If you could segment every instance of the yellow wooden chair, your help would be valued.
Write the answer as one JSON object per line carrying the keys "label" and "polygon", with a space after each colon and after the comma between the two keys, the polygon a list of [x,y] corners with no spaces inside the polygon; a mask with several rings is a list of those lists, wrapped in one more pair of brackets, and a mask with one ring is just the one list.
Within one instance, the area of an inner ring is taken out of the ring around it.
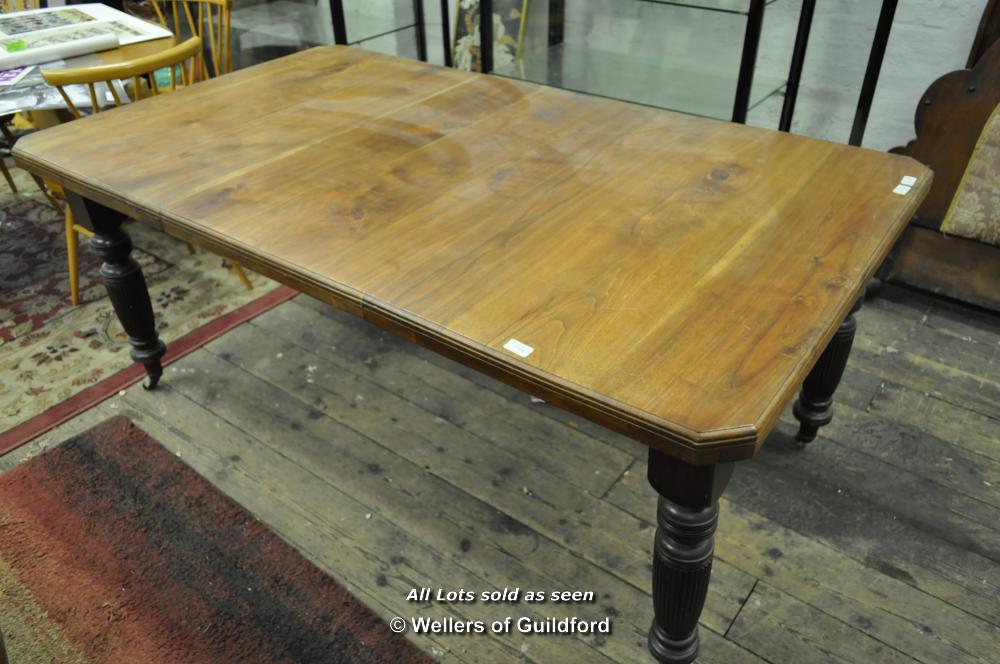
{"label": "yellow wooden chair", "polygon": [[[5,155],[0,154],[0,171],[7,182],[12,192],[17,193],[18,191],[15,183],[5,161]],[[0,122],[6,122],[8,118],[2,118]],[[8,140],[12,146],[14,142]],[[6,135],[7,132],[2,132]]]}
{"label": "yellow wooden chair", "polygon": [[[230,35],[230,23],[232,0],[150,0],[160,24],[178,36],[186,33],[202,38],[203,53],[196,59],[195,80],[206,80],[232,71],[232,55]],[[205,56],[205,46],[212,63],[210,69]]]}
{"label": "yellow wooden chair", "polygon": [[34,9],[38,9],[42,6],[39,0],[0,0],[0,9],[4,13]]}
{"label": "yellow wooden chair", "polygon": [[[195,57],[201,52],[201,38],[193,37],[184,42],[154,54],[119,63],[98,65],[89,67],[42,70],[42,75],[46,82],[57,89],[75,118],[79,118],[83,115],[67,93],[66,87],[72,85],[87,85],[93,113],[99,113],[103,104],[111,102],[116,106],[143,98],[145,90],[147,96],[169,91],[191,83]],[[161,90],[154,77],[149,77],[149,90],[143,83],[143,77],[157,70],[168,68],[170,72],[170,85],[168,90]],[[130,97],[123,101],[124,88],[114,83],[131,78],[132,90]],[[99,89],[106,94],[104,100],[98,93]]]}
{"label": "yellow wooden chair", "polygon": [[[73,116],[78,119],[82,114],[65,89],[68,85],[87,85],[93,113],[99,113],[104,99],[117,106],[146,97],[172,91],[191,83],[195,79],[197,68],[196,60],[201,53],[202,43],[200,37],[194,37],[156,54],[119,63],[80,68],[43,70],[42,75],[46,82],[57,88]],[[66,206],[66,232],[71,295],[71,301],[76,306],[79,298],[78,250],[78,235],[91,236],[91,230],[75,223],[71,210]],[[157,83],[154,71],[169,68],[169,85],[165,88]],[[232,269],[248,289],[253,288],[251,283],[239,264],[231,263]],[[126,99],[122,99],[128,92],[117,81],[131,79],[131,95]],[[54,193],[61,196],[61,187],[54,185]],[[145,84],[147,74],[149,83]]]}

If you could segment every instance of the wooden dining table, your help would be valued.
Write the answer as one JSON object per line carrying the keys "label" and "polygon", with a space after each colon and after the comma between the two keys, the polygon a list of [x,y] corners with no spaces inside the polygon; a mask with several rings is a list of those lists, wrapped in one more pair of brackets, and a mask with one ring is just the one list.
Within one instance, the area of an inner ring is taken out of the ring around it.
{"label": "wooden dining table", "polygon": [[807,443],[831,417],[833,395],[847,359],[865,283],[888,252],[930,187],[932,173],[913,159],[764,129],[692,117],[504,78],[460,71],[345,47],[318,47],[24,138],[13,152],[18,165],[63,185],[77,220],[92,228],[108,293],[152,388],[160,378],[163,352],[146,286],[121,222],[130,217],[159,227],[649,446],[648,479],[660,496],[653,554],[651,652],[659,662],[691,662],[698,654],[697,624],[709,584],[719,499],[736,462],[751,460],[794,397],[800,440]]}

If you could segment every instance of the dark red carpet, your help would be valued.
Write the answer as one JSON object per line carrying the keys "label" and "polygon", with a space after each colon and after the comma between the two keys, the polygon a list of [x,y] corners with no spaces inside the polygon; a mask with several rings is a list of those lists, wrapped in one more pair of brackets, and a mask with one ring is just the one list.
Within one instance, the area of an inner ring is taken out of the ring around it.
{"label": "dark red carpet", "polygon": [[16,640],[20,651],[37,636],[39,649],[78,652],[87,663],[348,663],[420,663],[432,661],[334,581],[126,418],[113,418],[0,476],[0,578],[10,598],[21,598],[0,611],[9,650]]}

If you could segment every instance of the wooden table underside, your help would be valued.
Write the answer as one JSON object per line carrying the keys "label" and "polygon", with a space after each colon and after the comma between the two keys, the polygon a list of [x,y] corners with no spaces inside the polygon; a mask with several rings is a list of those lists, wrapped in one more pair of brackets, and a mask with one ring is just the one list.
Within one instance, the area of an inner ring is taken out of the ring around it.
{"label": "wooden table underside", "polygon": [[[119,222],[127,215],[151,222],[552,402],[650,445],[649,479],[661,495],[654,563],[655,618],[649,645],[660,662],[687,662],[697,654],[697,622],[709,578],[718,500],[734,461],[752,456],[804,380],[796,409],[804,442],[824,423],[853,338],[853,311],[863,287],[928,190],[932,174],[914,160],[786,134],[685,116],[501,78],[468,73],[341,47],[321,47],[31,136],[19,143],[14,156],[22,166],[64,185],[77,218],[92,223],[110,296],[133,343],[133,356],[158,380],[162,353],[144,283]],[[905,194],[892,192],[905,175],[917,180]]]}

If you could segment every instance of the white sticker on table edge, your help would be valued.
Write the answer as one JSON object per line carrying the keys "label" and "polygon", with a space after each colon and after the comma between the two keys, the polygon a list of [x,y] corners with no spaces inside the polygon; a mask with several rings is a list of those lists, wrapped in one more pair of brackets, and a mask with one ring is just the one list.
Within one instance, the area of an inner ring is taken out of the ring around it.
{"label": "white sticker on table edge", "polygon": [[512,338],[504,344],[503,348],[521,357],[528,357],[534,350],[534,348],[515,339]]}

